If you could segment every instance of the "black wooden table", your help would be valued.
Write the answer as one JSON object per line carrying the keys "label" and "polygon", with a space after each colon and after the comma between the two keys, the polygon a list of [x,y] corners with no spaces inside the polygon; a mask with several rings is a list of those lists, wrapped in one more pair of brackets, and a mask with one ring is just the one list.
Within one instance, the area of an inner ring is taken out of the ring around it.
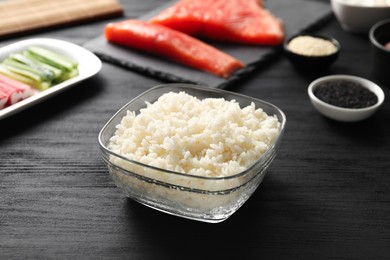
{"label": "black wooden table", "polygon": [[[138,204],[125,197],[113,183],[99,155],[97,136],[104,123],[126,102],[146,90],[164,82],[105,62],[98,75],[58,95],[27,110],[0,121],[0,259],[178,259],[215,257],[219,259],[300,259],[341,258],[388,259],[390,255],[390,104],[388,97],[384,105],[373,117],[359,123],[342,123],[326,119],[313,109],[307,95],[307,86],[314,78],[331,74],[348,74],[373,79],[370,73],[369,41],[365,35],[356,35],[344,32],[334,18],[316,31],[337,38],[342,46],[341,56],[329,71],[319,72],[315,75],[301,73],[295,70],[283,55],[279,55],[243,79],[230,86],[229,90],[266,100],[280,107],[287,115],[287,127],[281,149],[263,182],[246,204],[227,220],[218,224],[208,224],[184,219],[161,213]],[[100,34],[107,20],[17,37],[1,41],[1,46],[20,40],[33,37],[53,37],[81,45]],[[164,4],[164,0],[122,0],[126,17],[137,17]],[[389,86],[382,85],[389,98]]]}

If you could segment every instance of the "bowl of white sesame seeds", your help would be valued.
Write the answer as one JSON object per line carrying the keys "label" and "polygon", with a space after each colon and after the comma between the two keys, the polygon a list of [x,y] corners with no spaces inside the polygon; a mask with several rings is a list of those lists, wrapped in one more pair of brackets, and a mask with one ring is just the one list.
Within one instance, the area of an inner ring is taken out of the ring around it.
{"label": "bowl of white sesame seeds", "polygon": [[326,69],[337,60],[340,52],[340,44],[337,40],[333,38],[328,36],[304,33],[300,33],[295,35],[294,35],[287,39],[284,44],[284,51],[287,57],[293,65],[297,68],[301,70],[305,70],[309,71]]}

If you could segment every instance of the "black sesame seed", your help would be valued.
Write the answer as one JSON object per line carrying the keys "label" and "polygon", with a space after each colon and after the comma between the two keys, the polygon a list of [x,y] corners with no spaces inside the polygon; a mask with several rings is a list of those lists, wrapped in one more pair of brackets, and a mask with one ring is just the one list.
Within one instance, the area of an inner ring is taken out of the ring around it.
{"label": "black sesame seed", "polygon": [[333,81],[325,82],[319,85],[315,88],[313,92],[316,97],[325,102],[332,105],[345,108],[363,108],[371,106],[378,102],[378,97],[371,91],[360,84],[356,82],[345,80],[339,80]]}

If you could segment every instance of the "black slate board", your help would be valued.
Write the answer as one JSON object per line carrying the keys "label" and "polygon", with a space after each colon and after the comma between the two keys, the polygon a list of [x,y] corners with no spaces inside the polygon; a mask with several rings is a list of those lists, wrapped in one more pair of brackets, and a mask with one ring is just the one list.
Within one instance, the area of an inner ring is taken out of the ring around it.
{"label": "black slate board", "polygon": [[[200,71],[153,56],[109,43],[105,40],[104,34],[84,44],[84,46],[99,56],[102,60],[161,79],[167,82],[179,82],[199,84],[211,87],[222,88],[253,71],[259,65],[267,61],[280,51],[281,48],[262,46],[254,46],[227,44],[211,42],[210,44],[240,60],[247,66],[236,72],[229,79],[223,79],[205,72]],[[265,7],[271,11],[274,15],[282,19],[285,27],[286,36],[316,28],[332,17],[332,11],[329,3],[321,2],[314,2],[302,0],[271,0],[265,2]],[[147,20],[178,1],[172,1],[138,18],[141,20]]]}

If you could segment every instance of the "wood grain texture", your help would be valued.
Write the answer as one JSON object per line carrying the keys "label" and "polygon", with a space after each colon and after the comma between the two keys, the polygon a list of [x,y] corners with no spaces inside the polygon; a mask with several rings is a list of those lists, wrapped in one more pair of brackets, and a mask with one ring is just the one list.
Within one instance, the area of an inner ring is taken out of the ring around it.
{"label": "wood grain texture", "polygon": [[[339,59],[330,70],[308,75],[297,72],[282,54],[227,89],[266,100],[280,107],[287,115],[287,126],[281,149],[263,182],[251,198],[231,218],[219,224],[206,224],[174,217],[145,207],[126,198],[112,182],[98,152],[97,134],[107,120],[126,102],[149,88],[163,82],[105,63],[98,75],[55,97],[0,122],[0,259],[192,259],[196,258],[257,259],[388,259],[390,255],[390,134],[390,102],[387,98],[383,107],[372,117],[365,121],[345,124],[326,119],[312,108],[306,93],[307,85],[317,77],[330,74],[350,74],[372,79],[369,69],[369,45],[367,37],[345,33],[334,19],[316,32],[336,37],[342,45],[342,52]],[[35,36],[58,37],[79,44],[99,35],[105,23],[101,21],[43,33]],[[136,17],[163,4],[164,0],[122,1],[127,17]],[[3,45],[25,38],[20,37],[0,42]],[[384,86],[385,94],[390,97],[389,86]]]}
{"label": "wood grain texture", "polygon": [[91,0],[87,1],[69,0],[56,1],[50,0],[10,0],[0,2],[0,14],[2,18],[2,22],[0,25],[0,37],[7,37],[19,34],[24,34],[36,31],[79,23],[93,20],[97,20],[122,14],[123,10],[122,6],[115,0]]}

